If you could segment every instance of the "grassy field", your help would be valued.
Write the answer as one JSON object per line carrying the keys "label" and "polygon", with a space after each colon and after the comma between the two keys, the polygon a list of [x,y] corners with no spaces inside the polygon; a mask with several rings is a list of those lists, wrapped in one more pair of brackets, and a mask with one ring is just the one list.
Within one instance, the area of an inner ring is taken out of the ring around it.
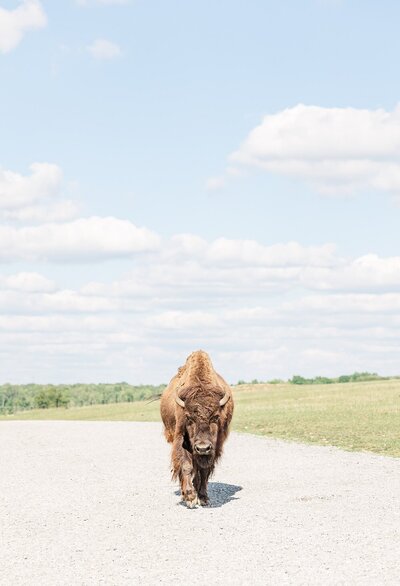
{"label": "grassy field", "polygon": [[[325,385],[292,385],[288,384],[270,385],[266,384],[252,385],[241,385],[234,388],[235,400],[234,430],[309,443],[338,446],[347,450],[370,451],[382,454],[400,457],[400,380],[379,381]],[[124,403],[65,409],[46,409],[22,412],[0,418],[4,420],[29,419],[98,420],[137,421],[159,421],[159,404],[157,400],[149,405],[144,402]]]}

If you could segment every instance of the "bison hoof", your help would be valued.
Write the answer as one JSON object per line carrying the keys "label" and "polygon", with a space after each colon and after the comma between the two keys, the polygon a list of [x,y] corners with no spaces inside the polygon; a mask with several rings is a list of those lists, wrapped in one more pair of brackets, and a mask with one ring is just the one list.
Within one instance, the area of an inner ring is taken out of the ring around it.
{"label": "bison hoof", "polygon": [[195,508],[201,504],[201,503],[197,495],[196,495],[189,500],[186,497],[185,501],[188,508]]}
{"label": "bison hoof", "polygon": [[208,497],[200,497],[200,504],[201,506],[206,507],[210,505],[210,501],[209,501]]}

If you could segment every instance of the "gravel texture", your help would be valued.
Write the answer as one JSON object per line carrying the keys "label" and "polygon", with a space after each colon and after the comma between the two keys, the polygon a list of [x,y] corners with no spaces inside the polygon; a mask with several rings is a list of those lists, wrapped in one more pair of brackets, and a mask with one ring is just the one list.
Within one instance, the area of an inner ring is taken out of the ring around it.
{"label": "gravel texture", "polygon": [[152,423],[106,422],[36,422],[0,422],[0,585],[118,585],[122,584],[229,585],[398,585],[400,581],[400,460],[361,453],[347,453],[334,448],[308,446],[247,435],[231,434],[225,446],[225,454],[210,485],[212,507],[190,510],[180,504],[176,486],[169,480],[169,447],[162,437],[160,425]]}

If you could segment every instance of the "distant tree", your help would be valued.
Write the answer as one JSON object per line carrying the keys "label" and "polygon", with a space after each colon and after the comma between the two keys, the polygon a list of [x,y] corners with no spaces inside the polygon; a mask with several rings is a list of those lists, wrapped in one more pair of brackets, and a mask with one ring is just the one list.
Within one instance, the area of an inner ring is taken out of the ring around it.
{"label": "distant tree", "polygon": [[342,375],[338,377],[338,382],[341,383],[345,383],[350,382],[351,378],[351,376],[349,375]]}
{"label": "distant tree", "polygon": [[293,375],[292,379],[289,380],[289,383],[299,385],[309,384],[309,379],[305,379],[305,378],[299,375]]}
{"label": "distant tree", "polygon": [[333,379],[326,377],[324,377],[318,376],[313,379],[310,380],[312,380],[312,384],[331,384],[336,381]]}
{"label": "distant tree", "polygon": [[51,387],[44,388],[38,392],[34,399],[35,407],[42,409],[53,407],[66,407],[68,404],[68,397],[64,394],[62,390],[56,387],[51,386]]}

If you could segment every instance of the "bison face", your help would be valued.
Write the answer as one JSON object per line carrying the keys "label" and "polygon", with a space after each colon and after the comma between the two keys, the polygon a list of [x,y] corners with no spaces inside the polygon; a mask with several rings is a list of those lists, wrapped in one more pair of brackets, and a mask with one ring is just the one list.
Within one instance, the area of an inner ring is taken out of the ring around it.
{"label": "bison face", "polygon": [[203,413],[200,414],[197,409],[195,412],[185,409],[185,425],[186,429],[185,440],[190,446],[190,450],[196,457],[201,465],[202,461],[205,465],[214,458],[217,444],[219,425],[219,412]]}
{"label": "bison face", "polygon": [[217,391],[212,390],[204,393],[199,393],[196,388],[194,392],[186,392],[184,401],[177,392],[174,399],[181,409],[179,417],[181,428],[183,432],[183,447],[192,453],[196,460],[199,466],[205,468],[211,465],[215,457],[220,455],[217,451],[218,438],[220,429],[224,429],[226,422],[224,415],[225,406],[230,398],[230,393],[227,389],[223,396]]}

